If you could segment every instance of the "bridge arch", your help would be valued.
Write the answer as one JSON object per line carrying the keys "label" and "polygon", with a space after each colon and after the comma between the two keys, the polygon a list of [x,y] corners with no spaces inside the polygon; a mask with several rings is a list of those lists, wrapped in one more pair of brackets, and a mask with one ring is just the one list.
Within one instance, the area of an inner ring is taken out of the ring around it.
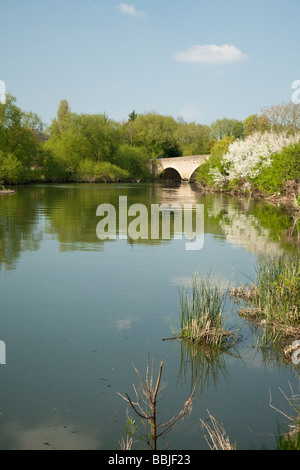
{"label": "bridge arch", "polygon": [[196,179],[197,174],[198,170],[199,169],[201,165],[199,165],[193,172],[190,177],[189,180],[190,182],[194,182]]}
{"label": "bridge arch", "polygon": [[168,168],[163,169],[159,176],[159,179],[164,180],[180,181],[182,180],[182,176],[181,175],[177,169],[170,167],[166,167]]}
{"label": "bridge arch", "polygon": [[172,158],[162,158],[156,160],[155,171],[161,177],[166,179],[166,175],[170,179],[175,179],[185,181],[192,181],[195,177],[196,172],[200,166],[207,161],[210,156],[208,155],[198,155],[196,156],[191,156]]}

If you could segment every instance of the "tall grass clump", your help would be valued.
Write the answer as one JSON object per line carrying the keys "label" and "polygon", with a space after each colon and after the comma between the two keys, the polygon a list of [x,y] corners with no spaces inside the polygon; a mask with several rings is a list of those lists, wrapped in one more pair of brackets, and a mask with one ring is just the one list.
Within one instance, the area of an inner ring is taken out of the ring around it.
{"label": "tall grass clump", "polygon": [[191,288],[182,288],[180,294],[181,316],[181,328],[179,338],[189,340],[200,345],[217,348],[219,350],[226,350],[235,344],[238,339],[238,335],[236,331],[226,329],[224,317],[223,313],[227,298],[226,294],[226,290],[222,289],[218,284],[209,277],[205,278],[198,276],[193,276]]}
{"label": "tall grass clump", "polygon": [[274,327],[291,336],[299,335],[300,331],[300,260],[296,257],[283,256],[266,258],[257,268],[257,279],[255,284],[247,289],[244,289],[242,298],[248,302],[250,309],[241,309],[241,313],[250,313],[259,320],[263,320]]}

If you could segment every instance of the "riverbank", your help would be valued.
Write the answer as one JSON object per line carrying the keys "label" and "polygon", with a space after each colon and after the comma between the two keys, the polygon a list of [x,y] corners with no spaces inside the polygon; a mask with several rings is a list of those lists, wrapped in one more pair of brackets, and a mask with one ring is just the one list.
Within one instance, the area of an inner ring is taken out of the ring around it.
{"label": "riverbank", "polygon": [[10,195],[15,194],[15,191],[11,190],[1,190],[0,192],[0,196]]}
{"label": "riverbank", "polygon": [[287,182],[282,192],[278,192],[271,195],[264,194],[263,192],[249,187],[247,183],[242,183],[230,189],[218,187],[209,187],[197,181],[193,183],[197,192],[221,193],[233,196],[250,197],[257,200],[263,200],[273,205],[280,206],[289,210],[296,214],[300,212],[300,207],[297,203],[297,198],[300,194],[300,182],[293,180]]}

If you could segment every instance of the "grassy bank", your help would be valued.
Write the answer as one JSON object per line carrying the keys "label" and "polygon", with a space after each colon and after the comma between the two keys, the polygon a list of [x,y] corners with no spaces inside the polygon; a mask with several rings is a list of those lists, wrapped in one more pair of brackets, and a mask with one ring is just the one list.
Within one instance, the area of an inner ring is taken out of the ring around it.
{"label": "grassy bank", "polygon": [[294,352],[290,345],[292,340],[299,340],[300,336],[300,262],[299,258],[291,258],[287,256],[280,256],[273,258],[266,258],[257,268],[257,277],[253,284],[230,290],[230,297],[244,303],[239,312],[243,316],[269,328],[274,342],[280,338],[286,341],[285,355],[289,360]]}

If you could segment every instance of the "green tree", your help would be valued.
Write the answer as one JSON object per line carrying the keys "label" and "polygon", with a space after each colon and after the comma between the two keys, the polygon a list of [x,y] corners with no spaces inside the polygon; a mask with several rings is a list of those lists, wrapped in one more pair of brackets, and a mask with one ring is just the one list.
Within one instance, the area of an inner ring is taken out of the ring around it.
{"label": "green tree", "polygon": [[234,136],[229,137],[225,135],[222,139],[217,141],[213,146],[211,149],[211,156],[214,157],[223,157],[228,152],[229,146],[230,144],[234,142],[235,139]]}
{"label": "green tree", "polygon": [[120,125],[111,120],[104,114],[91,115],[87,114],[79,114],[71,113],[67,101],[62,101],[59,106],[57,118],[53,120],[49,130],[50,138],[45,144],[45,148],[53,153],[55,157],[65,168],[66,173],[69,178],[72,175],[76,176],[81,162],[87,159],[96,162],[112,162],[116,153],[121,140]]}
{"label": "green tree", "polygon": [[129,119],[123,126],[127,137],[126,142],[133,147],[144,147],[152,159],[159,157],[176,157],[184,155],[198,155],[209,154],[211,148],[215,141],[212,137],[210,127],[205,125],[197,124],[195,122],[187,123],[181,119],[176,120],[172,117],[168,116],[164,116],[154,113],[149,113],[141,115],[136,115],[135,111],[129,115]]}
{"label": "green tree", "polygon": [[58,110],[57,113],[57,117],[53,119],[49,131],[52,136],[55,134],[60,134],[60,133],[65,131],[70,127],[72,120],[72,116],[71,109],[67,100],[61,100],[59,104]]}
{"label": "green tree", "polygon": [[178,137],[178,142],[182,150],[182,154],[187,156],[190,155],[204,155],[209,154],[214,141],[211,137],[210,127],[206,125],[196,124],[195,122],[189,123],[179,120],[178,123],[177,135]]}
{"label": "green tree", "polygon": [[234,119],[223,118],[217,120],[211,124],[211,128],[212,136],[216,139],[221,140],[225,136],[229,137],[233,136],[237,139],[242,139],[244,130],[243,123],[244,122]]}
{"label": "green tree", "polygon": [[158,157],[177,157],[182,155],[182,151],[179,144],[176,136],[177,128],[177,124],[174,118],[153,113],[148,113],[143,115],[142,114],[138,115],[133,124],[134,126],[134,135],[133,142],[134,146],[144,147],[151,158],[154,159]]}
{"label": "green tree", "polygon": [[8,94],[5,104],[0,103],[0,149],[1,153],[0,172],[0,179],[2,170],[2,180],[9,178],[11,182],[18,182],[21,177],[26,180],[33,178],[33,170],[40,166],[42,161],[43,153],[40,136],[43,128],[41,121],[36,114],[23,112],[16,104],[16,100],[13,96]]}
{"label": "green tree", "polygon": [[244,138],[249,136],[250,135],[255,132],[260,132],[262,133],[271,129],[271,123],[269,119],[266,115],[262,115],[258,116],[257,114],[253,114],[245,119],[244,122],[244,132],[243,134]]}
{"label": "green tree", "polygon": [[128,171],[128,174],[132,177],[136,179],[149,178],[151,174],[150,169],[150,159],[146,151],[143,147],[132,147],[128,145],[121,145],[119,148],[115,158],[115,163],[123,169]]}
{"label": "green tree", "polygon": [[138,116],[138,115],[135,111],[134,109],[128,116],[129,117],[129,121],[135,121],[135,120]]}
{"label": "green tree", "polygon": [[134,132],[134,122],[138,116],[134,109],[128,116],[129,118],[127,122],[126,122],[124,126],[125,132],[128,138],[128,141],[131,146],[133,146]]}
{"label": "green tree", "polygon": [[24,169],[21,163],[17,158],[17,157],[10,153],[6,154],[0,151],[0,181],[12,184],[17,183],[23,179],[24,175]]}

